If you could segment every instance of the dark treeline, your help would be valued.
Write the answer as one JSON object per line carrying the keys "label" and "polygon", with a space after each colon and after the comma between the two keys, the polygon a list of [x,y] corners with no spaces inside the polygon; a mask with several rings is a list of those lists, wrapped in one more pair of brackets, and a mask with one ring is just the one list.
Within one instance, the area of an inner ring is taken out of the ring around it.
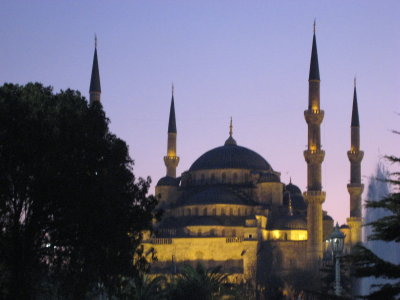
{"label": "dark treeline", "polygon": [[157,200],[153,196],[147,196],[150,180],[136,179],[132,171],[133,161],[130,157],[126,143],[111,133],[108,127],[108,121],[99,103],[90,104],[76,91],[69,90],[53,93],[51,88],[36,84],[19,85],[5,84],[0,87],[0,289],[1,299],[36,299],[40,296],[53,297],[60,299],[80,299],[93,298],[97,292],[118,296],[130,278],[137,276],[139,269],[131,263],[141,240],[141,230],[150,229]]}

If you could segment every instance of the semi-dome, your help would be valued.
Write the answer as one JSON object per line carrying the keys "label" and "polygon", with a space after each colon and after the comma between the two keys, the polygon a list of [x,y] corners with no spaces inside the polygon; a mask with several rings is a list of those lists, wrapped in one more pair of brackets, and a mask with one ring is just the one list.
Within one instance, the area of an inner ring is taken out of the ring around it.
{"label": "semi-dome", "polygon": [[213,186],[215,187],[210,187],[196,193],[195,193],[188,197],[184,203],[184,205],[195,205],[216,204],[226,204],[249,205],[254,205],[255,203],[243,195],[236,193],[232,190],[219,186]]}
{"label": "semi-dome", "polygon": [[268,171],[273,170],[269,164],[262,156],[255,152],[245,147],[239,146],[234,143],[225,143],[225,145],[220,147],[215,148],[205,153],[196,160],[192,165],[189,170],[190,171],[204,170],[213,169],[227,169],[231,168],[240,169],[261,170]]}
{"label": "semi-dome", "polygon": [[174,178],[170,176],[167,176],[163,177],[158,181],[156,186],[177,186],[179,185],[180,177],[178,178]]}

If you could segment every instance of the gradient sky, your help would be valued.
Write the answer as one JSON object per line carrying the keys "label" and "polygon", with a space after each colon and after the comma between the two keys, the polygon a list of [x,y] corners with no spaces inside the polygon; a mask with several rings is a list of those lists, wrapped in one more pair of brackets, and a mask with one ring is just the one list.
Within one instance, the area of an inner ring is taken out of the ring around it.
{"label": "gradient sky", "polygon": [[363,183],[367,183],[380,157],[387,153],[399,155],[400,139],[391,133],[392,128],[399,130],[400,94],[400,1],[204,1],[9,1],[1,0],[0,7],[0,82],[24,83],[34,81],[53,86],[55,91],[70,88],[80,90],[84,96],[88,96],[95,32],[98,37],[98,49],[103,106],[111,122],[111,130],[127,142],[135,162],[135,175],[151,176],[154,184],[166,173],[163,160],[166,150],[168,116],[171,94],[171,81],[175,86],[175,100],[178,134],[179,173],[188,169],[195,159],[209,149],[222,145],[228,136],[229,117],[233,116],[234,136],[238,143],[261,154],[281,176],[282,181],[287,183],[290,177],[303,191],[306,187],[306,165],[302,153],[307,143],[307,129],[303,114],[308,104],[308,76],[312,37],[312,22],[317,18],[317,39],[321,80],[321,107],[326,111],[322,127],[322,144],[326,154],[323,166],[323,186],[328,195],[323,208],[342,224],[349,215],[349,198],[346,186],[349,181],[349,163],[346,153],[350,146],[350,122],[353,91],[353,78],[356,73],[361,127],[361,147],[365,154],[362,165]]}

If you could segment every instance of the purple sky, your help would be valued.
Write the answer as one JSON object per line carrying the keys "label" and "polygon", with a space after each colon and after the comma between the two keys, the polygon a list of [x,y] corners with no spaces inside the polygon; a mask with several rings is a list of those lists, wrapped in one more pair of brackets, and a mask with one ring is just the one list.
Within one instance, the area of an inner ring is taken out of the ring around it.
{"label": "purple sky", "polygon": [[323,165],[323,184],[328,196],[323,207],[339,222],[344,222],[349,213],[349,198],[346,187],[349,180],[349,164],[346,153],[350,146],[350,122],[354,74],[357,78],[361,133],[361,147],[365,154],[362,166],[363,180],[366,184],[380,157],[385,154],[399,154],[400,139],[391,133],[391,129],[399,130],[400,92],[400,1],[203,1],[10,1],[3,0],[0,5],[0,83],[9,82],[24,84],[31,81],[38,81],[54,87],[55,91],[68,88],[78,89],[87,97],[90,78],[95,32],[98,37],[98,50],[104,108],[111,121],[111,130],[127,142],[135,162],[135,173],[139,176],[151,176],[154,184],[166,173],[162,158],[166,153],[167,127],[172,80],[175,86],[175,100],[178,134],[178,154],[181,158],[178,173],[188,169],[195,159],[207,150],[222,145],[228,136],[229,117],[233,117],[234,137],[240,145],[250,148],[264,156],[274,169],[281,172],[281,180],[287,183],[289,178],[303,190],[306,186],[306,164],[302,154],[307,142],[307,129],[303,115],[308,99],[308,74],[311,49],[313,19],[317,18],[317,39],[321,80],[321,107],[326,111],[322,129],[322,142],[326,155]]}

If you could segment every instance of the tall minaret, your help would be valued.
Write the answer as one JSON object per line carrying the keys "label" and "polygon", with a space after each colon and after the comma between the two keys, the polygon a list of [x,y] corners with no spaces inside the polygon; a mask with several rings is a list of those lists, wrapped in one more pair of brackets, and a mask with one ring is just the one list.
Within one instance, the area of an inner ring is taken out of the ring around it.
{"label": "tall minaret", "polygon": [[322,189],[321,178],[321,165],[324,159],[325,153],[321,148],[320,125],[324,117],[324,111],[320,109],[320,80],[316,40],[315,29],[315,21],[314,24],[314,30],[309,77],[309,102],[308,109],[303,113],[308,126],[308,148],[304,152],[304,156],[307,163],[307,191],[303,194],[307,204],[307,228],[308,232],[307,249],[307,257],[310,268],[317,268],[319,259],[321,259],[323,254],[323,223],[322,204],[325,200],[325,193]]}
{"label": "tall minaret", "polygon": [[174,87],[172,84],[172,96],[170,110],[168,129],[167,155],[164,158],[165,166],[166,164],[167,173],[166,175],[171,177],[176,178],[176,169],[179,162],[179,158],[176,154],[176,144],[177,134],[175,114],[174,101]]}
{"label": "tall minaret", "polygon": [[92,103],[96,101],[100,102],[101,89],[98,63],[97,52],[97,38],[95,35],[95,47],[93,61],[91,77],[89,93],[90,95],[90,103]]}
{"label": "tall minaret", "polygon": [[361,182],[361,162],[363,158],[364,152],[360,150],[360,129],[357,98],[356,83],[356,79],[354,79],[354,89],[352,113],[351,126],[351,147],[347,154],[350,161],[350,184],[346,185],[350,196],[350,217],[346,220],[350,228],[351,238],[351,245],[355,245],[356,243],[361,242],[361,227],[362,223],[361,204],[361,195],[365,186]]}

